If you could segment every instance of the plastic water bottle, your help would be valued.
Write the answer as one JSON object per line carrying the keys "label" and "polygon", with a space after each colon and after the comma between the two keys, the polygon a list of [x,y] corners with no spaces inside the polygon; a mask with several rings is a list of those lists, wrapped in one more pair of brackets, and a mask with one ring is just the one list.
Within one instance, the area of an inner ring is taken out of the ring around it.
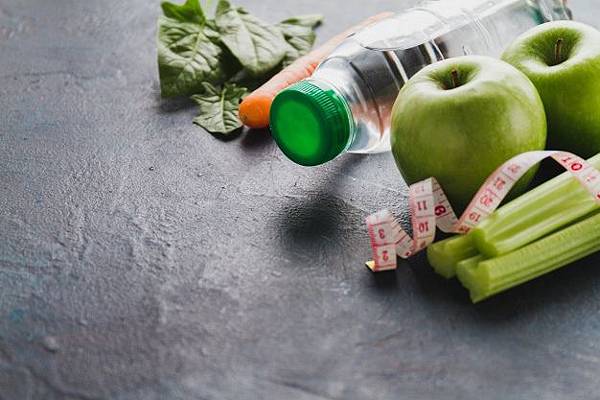
{"label": "plastic water bottle", "polygon": [[570,11],[562,0],[428,0],[415,7],[370,26],[347,38],[327,59],[322,62],[311,77],[284,90],[274,100],[271,110],[271,129],[278,146],[293,161],[304,166],[314,166],[328,162],[344,152],[371,153],[389,150],[389,136],[392,107],[401,88],[409,78],[425,66],[447,58],[472,54],[498,57],[506,46],[528,29],[548,21],[570,18]]}

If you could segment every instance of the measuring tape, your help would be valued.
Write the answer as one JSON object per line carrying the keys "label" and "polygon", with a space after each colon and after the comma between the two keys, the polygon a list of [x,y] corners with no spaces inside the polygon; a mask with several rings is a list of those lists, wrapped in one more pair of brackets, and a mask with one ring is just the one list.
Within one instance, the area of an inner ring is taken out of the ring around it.
{"label": "measuring tape", "polygon": [[373,254],[373,261],[367,262],[367,266],[375,272],[397,269],[397,256],[405,259],[423,250],[435,241],[436,225],[442,232],[466,234],[496,209],[519,179],[533,166],[546,158],[554,159],[575,177],[594,197],[600,205],[600,172],[585,160],[569,152],[557,151],[534,151],[521,154],[509,160],[499,167],[484,183],[460,218],[457,217],[441,187],[435,178],[430,178],[409,186],[409,206],[413,237],[406,233],[390,211],[384,210],[369,216],[366,220]]}

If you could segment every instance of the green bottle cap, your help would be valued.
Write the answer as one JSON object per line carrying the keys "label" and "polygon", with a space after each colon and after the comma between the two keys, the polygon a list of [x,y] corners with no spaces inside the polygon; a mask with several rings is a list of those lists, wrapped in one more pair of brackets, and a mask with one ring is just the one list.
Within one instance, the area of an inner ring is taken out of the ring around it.
{"label": "green bottle cap", "polygon": [[353,122],[348,108],[345,101],[333,89],[325,89],[308,81],[303,81],[289,87],[278,94],[272,104],[270,112],[270,121],[271,131],[275,141],[286,156],[296,163],[305,166],[313,166],[322,164],[333,159],[346,150],[349,144]]}

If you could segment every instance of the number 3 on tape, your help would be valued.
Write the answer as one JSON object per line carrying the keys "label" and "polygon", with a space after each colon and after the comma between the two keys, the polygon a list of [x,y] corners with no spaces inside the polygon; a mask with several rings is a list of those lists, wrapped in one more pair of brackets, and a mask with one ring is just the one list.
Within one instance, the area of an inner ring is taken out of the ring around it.
{"label": "number 3 on tape", "polygon": [[533,166],[546,158],[554,159],[575,177],[594,197],[600,204],[600,172],[583,159],[571,153],[559,151],[535,151],[521,154],[509,160],[499,167],[484,183],[460,218],[457,217],[441,187],[434,177],[411,185],[409,189],[409,205],[413,237],[409,236],[401,227],[391,212],[384,210],[367,217],[366,221],[374,260],[367,262],[367,266],[375,272],[397,269],[397,257],[407,258],[426,248],[435,240],[436,226],[443,232],[466,234],[496,209],[518,180]]}

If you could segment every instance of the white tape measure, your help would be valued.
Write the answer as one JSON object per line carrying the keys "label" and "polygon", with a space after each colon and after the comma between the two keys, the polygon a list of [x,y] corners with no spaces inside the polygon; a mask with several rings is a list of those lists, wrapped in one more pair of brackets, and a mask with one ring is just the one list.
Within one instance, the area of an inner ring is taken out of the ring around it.
{"label": "white tape measure", "polygon": [[585,160],[569,152],[557,151],[534,151],[521,154],[504,163],[486,180],[460,218],[457,217],[441,187],[435,178],[430,178],[409,186],[409,206],[413,236],[412,238],[403,230],[391,212],[383,210],[366,218],[374,260],[366,263],[373,272],[392,270],[397,267],[397,257],[407,258],[423,250],[435,240],[436,225],[442,232],[466,234],[496,209],[519,179],[532,167],[544,159],[551,157],[571,173],[593,196],[600,204],[600,172]]}

